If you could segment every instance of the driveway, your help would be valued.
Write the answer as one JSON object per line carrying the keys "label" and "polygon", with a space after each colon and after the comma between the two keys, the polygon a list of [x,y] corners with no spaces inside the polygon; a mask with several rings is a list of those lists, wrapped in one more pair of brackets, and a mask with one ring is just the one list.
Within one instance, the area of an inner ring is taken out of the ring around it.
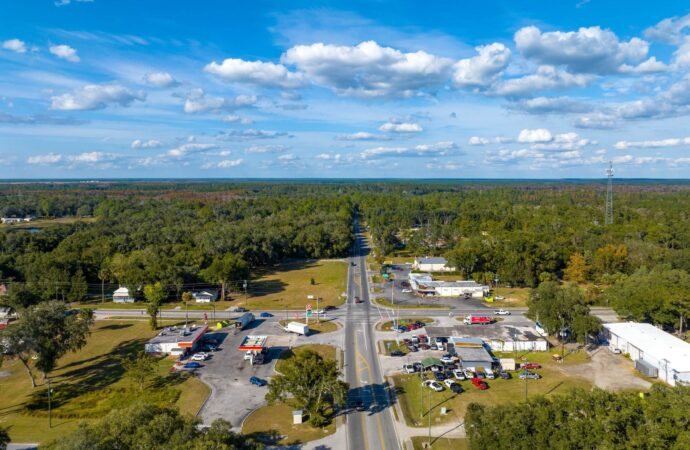
{"label": "driveway", "polygon": [[621,355],[616,355],[601,346],[592,356],[590,362],[568,367],[561,368],[571,375],[579,376],[590,381],[599,388],[612,391],[629,389],[648,390],[652,384],[636,375],[632,361]]}

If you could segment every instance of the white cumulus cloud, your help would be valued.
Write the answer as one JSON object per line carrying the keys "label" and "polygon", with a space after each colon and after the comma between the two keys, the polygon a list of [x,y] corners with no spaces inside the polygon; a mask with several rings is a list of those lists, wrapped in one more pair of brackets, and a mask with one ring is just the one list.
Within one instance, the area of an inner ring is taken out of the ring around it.
{"label": "white cumulus cloud", "polygon": [[132,141],[131,148],[136,149],[152,149],[161,147],[163,144],[159,141],[154,139],[144,140],[137,139]]}
{"label": "white cumulus cloud", "polygon": [[423,131],[423,129],[420,124],[416,123],[402,122],[387,122],[379,127],[379,130],[384,132],[403,133],[417,133]]}
{"label": "white cumulus cloud", "polygon": [[70,62],[79,62],[81,58],[77,55],[77,51],[73,48],[64,44],[59,45],[54,45],[49,47],[50,53],[62,59],[66,60]]}
{"label": "white cumulus cloud", "polygon": [[319,43],[308,45],[298,45],[289,49],[281,58],[281,63],[293,65],[315,83],[332,88],[338,95],[370,98],[375,97],[410,97],[426,90],[438,88],[447,80],[453,62],[449,59],[440,57],[421,51],[410,53],[404,53],[396,49],[380,46],[376,41],[366,41],[354,46],[342,46]]}
{"label": "white cumulus cloud", "polygon": [[489,137],[471,136],[468,141],[469,144],[475,146],[480,146],[494,144],[502,144],[512,142],[512,138],[500,137],[502,136],[493,137]]}
{"label": "white cumulus cloud", "polygon": [[563,89],[574,87],[584,87],[593,79],[591,75],[573,74],[549,65],[543,65],[538,67],[536,73],[517,78],[513,78],[496,82],[491,91],[492,94],[510,97],[518,97],[528,95],[532,95],[536,92],[547,90]]}
{"label": "white cumulus cloud", "polygon": [[658,140],[632,141],[619,141],[614,144],[614,148],[621,150],[632,148],[657,148],[674,147],[684,145],[690,145],[690,137],[683,138],[670,138]]}
{"label": "white cumulus cloud", "polygon": [[2,49],[9,50],[18,53],[25,53],[27,50],[26,44],[22,40],[14,38],[16,39],[12,39],[6,40],[2,42]]}
{"label": "white cumulus cloud", "polygon": [[143,80],[146,84],[157,87],[163,88],[175,86],[179,84],[170,73],[166,72],[152,72],[146,74],[143,78]]}
{"label": "white cumulus cloud", "polygon": [[458,147],[454,142],[448,141],[444,141],[433,144],[422,144],[410,147],[377,147],[365,150],[360,153],[360,157],[364,159],[382,157],[413,157],[436,156],[445,156],[451,154],[457,154]]}
{"label": "white cumulus cloud", "polygon": [[250,125],[254,123],[254,120],[236,115],[227,115],[222,118],[222,122],[229,123],[238,123],[244,125]]}
{"label": "white cumulus cloud", "polygon": [[457,87],[461,88],[470,87],[484,87],[493,83],[501,74],[505,69],[510,61],[511,53],[510,49],[499,43],[494,43],[486,46],[480,46],[476,48],[478,55],[470,58],[462,59],[453,65],[453,84]]}
{"label": "white cumulus cloud", "polygon": [[562,65],[567,67],[570,72],[579,73],[609,74],[618,72],[623,64],[641,61],[647,57],[649,45],[646,41],[638,38],[633,38],[628,41],[619,41],[618,37],[610,30],[603,29],[597,26],[580,28],[576,31],[566,32],[559,31],[549,32],[543,32],[535,26],[528,26],[516,31],[514,38],[516,46],[523,56],[547,65]]}
{"label": "white cumulus cloud", "polygon": [[204,67],[204,71],[217,76],[225,81],[253,84],[261,86],[291,89],[304,85],[305,81],[303,74],[290,72],[284,65],[270,62],[254,61],[246,61],[241,59],[229,58],[220,63],[213,61]]}
{"label": "white cumulus cloud", "polygon": [[50,154],[31,156],[27,158],[27,163],[34,165],[46,165],[53,164],[59,162],[63,160],[63,156],[59,154],[49,153]]}
{"label": "white cumulus cloud", "polygon": [[518,137],[518,142],[525,143],[541,143],[553,141],[553,137],[550,131],[546,129],[541,128],[539,129],[523,129],[520,133]]}
{"label": "white cumulus cloud", "polygon": [[147,95],[142,91],[135,91],[116,83],[111,84],[98,84],[86,85],[71,92],[56,96],[51,97],[51,109],[72,111],[83,110],[94,110],[103,109],[111,105],[117,105],[126,107],[136,100],[144,101]]}
{"label": "white cumulus cloud", "polygon": [[208,95],[200,87],[189,92],[184,103],[184,112],[189,113],[217,113],[225,111],[233,111],[240,108],[254,106],[257,101],[256,96],[250,95],[240,95],[232,99]]}

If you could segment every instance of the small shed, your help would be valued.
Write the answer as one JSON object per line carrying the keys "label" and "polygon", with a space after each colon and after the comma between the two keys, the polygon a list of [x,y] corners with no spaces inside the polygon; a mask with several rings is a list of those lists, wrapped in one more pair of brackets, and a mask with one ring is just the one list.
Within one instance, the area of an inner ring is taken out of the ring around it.
{"label": "small shed", "polygon": [[293,410],[293,424],[295,425],[302,424],[303,422],[303,410]]}
{"label": "small shed", "polygon": [[503,358],[499,361],[502,369],[508,371],[515,371],[517,366],[514,358]]}

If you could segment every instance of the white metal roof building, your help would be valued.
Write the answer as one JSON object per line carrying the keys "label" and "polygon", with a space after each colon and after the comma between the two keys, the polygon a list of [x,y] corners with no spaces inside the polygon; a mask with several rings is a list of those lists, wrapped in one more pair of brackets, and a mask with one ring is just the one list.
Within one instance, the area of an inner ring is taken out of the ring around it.
{"label": "white metal roof building", "polygon": [[671,385],[676,385],[677,382],[690,383],[690,344],[667,333],[650,324],[644,323],[628,322],[624,323],[616,323],[604,324],[609,340],[609,346],[620,349],[623,353],[629,354],[633,361],[641,361],[656,368],[660,379]]}
{"label": "white metal roof building", "polygon": [[422,295],[429,294],[444,297],[460,297],[468,294],[476,298],[480,298],[488,292],[488,286],[481,285],[472,280],[452,281],[435,281],[429,274],[419,274],[411,273],[409,276],[410,284],[413,290]]}
{"label": "white metal roof building", "polygon": [[445,258],[441,257],[423,257],[421,258],[416,258],[413,264],[413,268],[423,271],[436,272],[453,271],[456,269],[453,267],[449,267],[448,262]]}
{"label": "white metal roof building", "polygon": [[185,353],[194,351],[208,329],[207,325],[198,326],[193,324],[189,328],[167,327],[161,331],[158,335],[150,339],[145,345],[145,351],[151,353],[157,353],[168,354],[177,356]]}

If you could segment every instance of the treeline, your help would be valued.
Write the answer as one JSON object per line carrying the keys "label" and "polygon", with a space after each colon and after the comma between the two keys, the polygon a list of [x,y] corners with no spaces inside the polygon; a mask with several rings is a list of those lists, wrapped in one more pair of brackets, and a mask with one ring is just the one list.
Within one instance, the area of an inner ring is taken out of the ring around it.
{"label": "treeline", "polygon": [[[201,282],[224,284],[235,279],[246,278],[251,270],[289,258],[332,258],[346,255],[352,241],[351,231],[354,208],[349,198],[335,195],[279,196],[236,192],[228,197],[188,195],[185,191],[152,195],[123,193],[116,190],[100,194],[93,208],[94,222],[50,226],[33,233],[8,227],[0,228],[0,278],[29,291],[13,296],[32,295],[40,299],[57,298],[72,301],[83,300],[90,285],[112,283],[135,287],[159,282],[172,293],[179,294],[183,285]],[[41,193],[54,203],[70,202],[74,192],[68,189]],[[83,205],[91,205],[94,199],[84,198]]]}
{"label": "treeline", "polygon": [[523,450],[542,449],[661,449],[678,450],[690,448],[690,387],[670,387],[654,384],[648,394],[643,395],[633,392],[612,393],[597,389],[590,391],[577,390],[567,394],[551,397],[536,397],[525,403],[489,407],[473,403],[469,405],[465,418],[465,426],[471,450],[498,449]]}

